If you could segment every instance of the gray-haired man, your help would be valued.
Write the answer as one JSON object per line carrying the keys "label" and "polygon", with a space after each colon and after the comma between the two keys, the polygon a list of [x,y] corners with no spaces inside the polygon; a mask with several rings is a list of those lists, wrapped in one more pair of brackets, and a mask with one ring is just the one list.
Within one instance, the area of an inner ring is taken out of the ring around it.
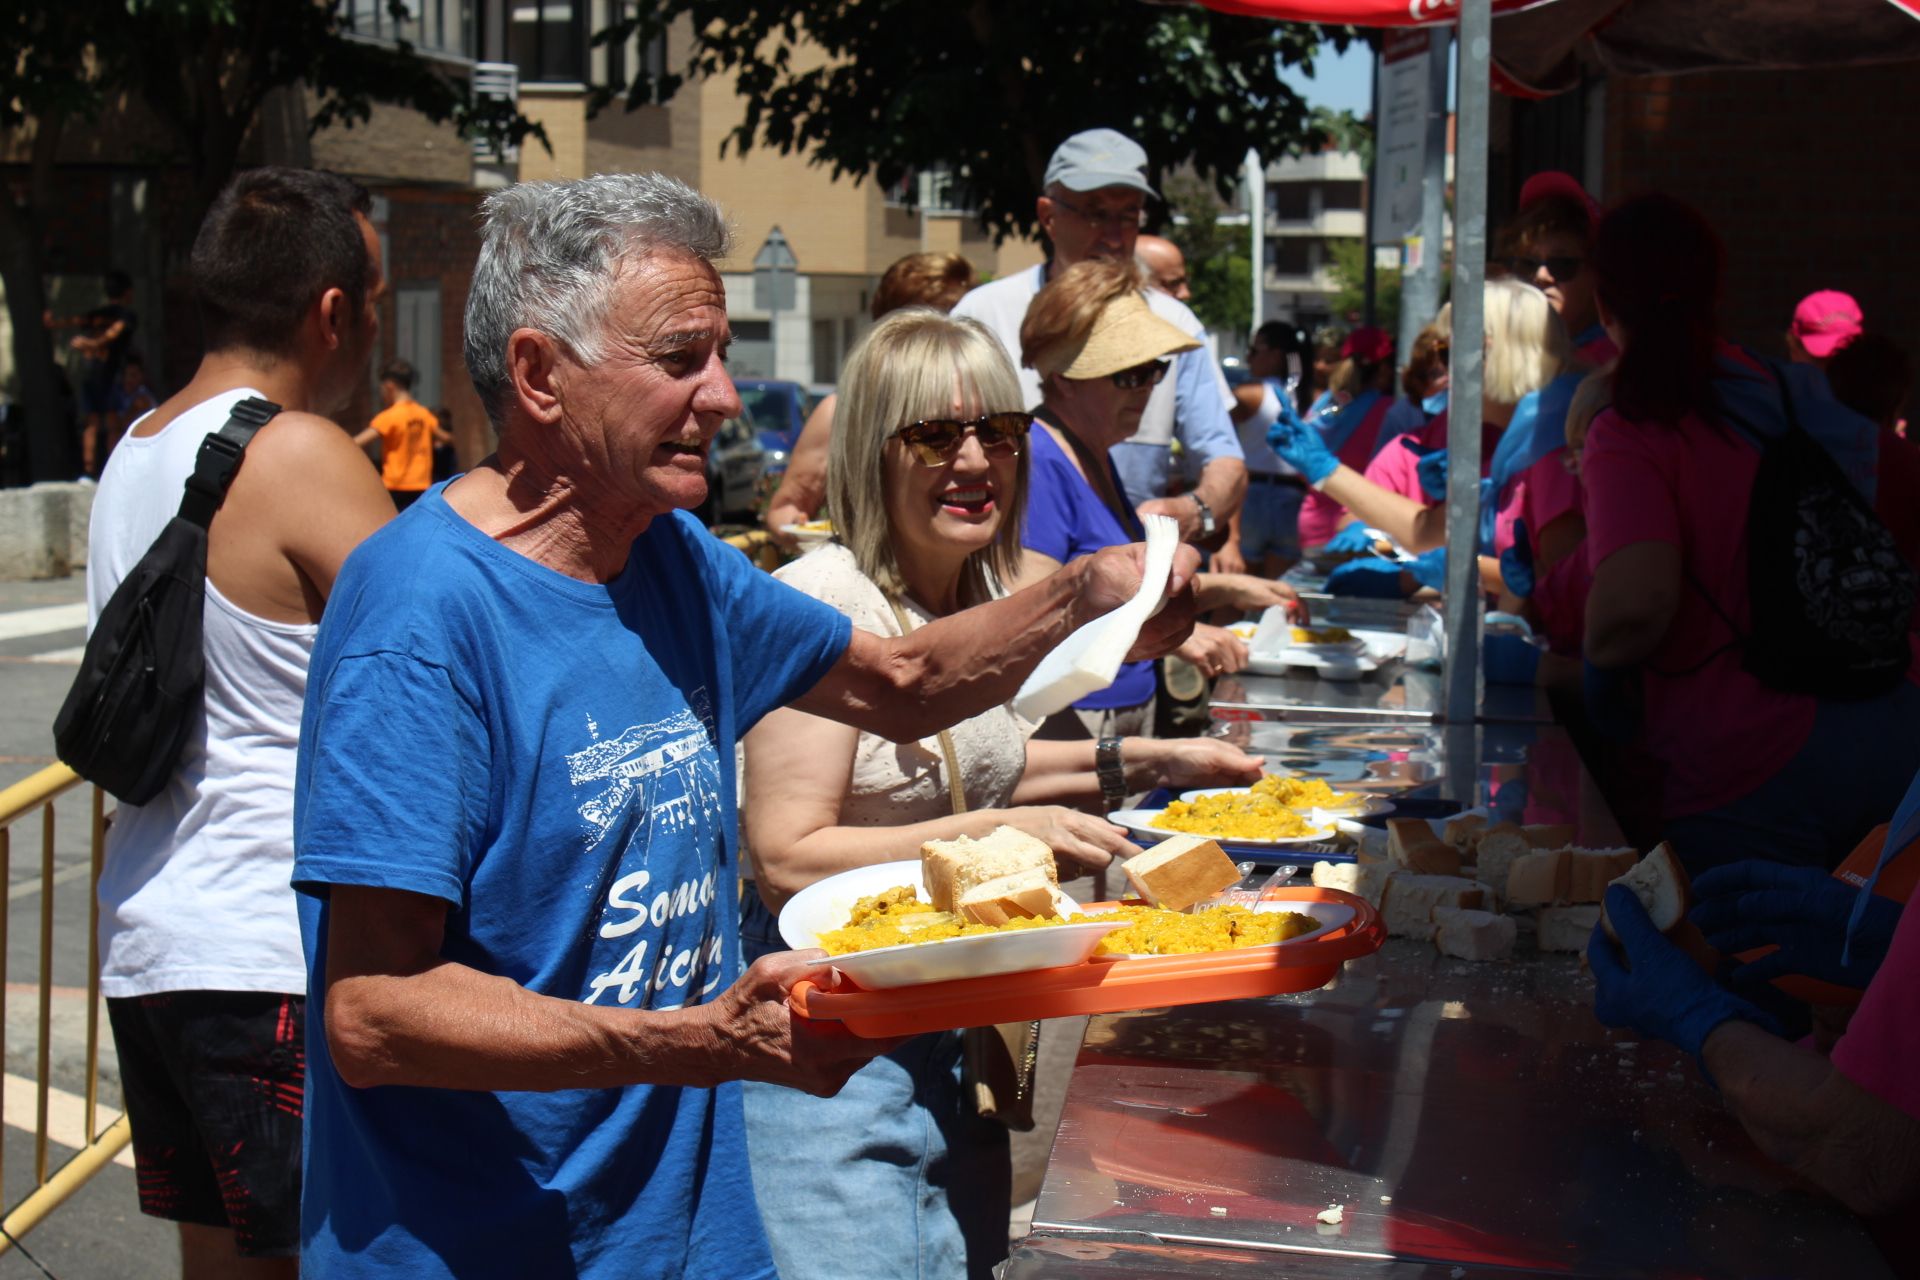
{"label": "gray-haired man", "polygon": [[[467,313],[467,363],[500,434],[499,454],[417,502],[346,565],[317,645],[301,746],[296,874],[311,983],[310,1143],[304,1225],[304,1274],[773,1277],[748,1178],[736,1081],[747,1077],[830,1094],[865,1060],[892,1047],[793,1019],[785,995],[811,968],[807,956],[766,956],[737,978],[734,743],[763,713],[784,703],[910,741],[1006,700],[1045,650],[1137,589],[1141,548],[1110,548],[1019,594],[891,640],[850,629],[842,614],[762,576],[684,513],[705,498],[705,448],[740,403],[722,363],[730,337],[716,261],[729,247],[720,211],[689,188],[656,174],[517,186],[492,198]],[[1140,648],[1160,652],[1185,634],[1188,609],[1168,608]]]}

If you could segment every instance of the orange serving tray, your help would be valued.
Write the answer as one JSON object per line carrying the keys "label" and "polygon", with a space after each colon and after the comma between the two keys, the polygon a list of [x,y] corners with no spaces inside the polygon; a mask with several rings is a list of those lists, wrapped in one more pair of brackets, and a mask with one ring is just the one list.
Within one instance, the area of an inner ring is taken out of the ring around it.
{"label": "orange serving tray", "polygon": [[789,992],[789,1006],[802,1017],[839,1022],[862,1037],[883,1038],[1011,1022],[1270,996],[1312,990],[1331,980],[1345,961],[1377,951],[1387,936],[1376,909],[1361,898],[1335,890],[1303,886],[1266,890],[1261,902],[1337,902],[1355,909],[1353,920],[1310,941],[1195,954],[1112,960],[1093,959],[1073,966],[872,991],[852,988],[829,992],[804,979]]}

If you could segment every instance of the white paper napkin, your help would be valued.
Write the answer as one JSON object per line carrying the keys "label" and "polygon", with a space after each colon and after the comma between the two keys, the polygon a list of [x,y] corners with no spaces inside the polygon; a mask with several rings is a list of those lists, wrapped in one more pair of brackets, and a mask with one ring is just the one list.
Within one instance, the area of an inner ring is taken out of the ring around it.
{"label": "white paper napkin", "polygon": [[1013,704],[1018,715],[1035,722],[1111,685],[1145,624],[1163,603],[1179,539],[1177,521],[1168,516],[1150,515],[1143,518],[1147,556],[1142,581],[1135,596],[1116,609],[1076,630],[1043,659],[1023,684]]}

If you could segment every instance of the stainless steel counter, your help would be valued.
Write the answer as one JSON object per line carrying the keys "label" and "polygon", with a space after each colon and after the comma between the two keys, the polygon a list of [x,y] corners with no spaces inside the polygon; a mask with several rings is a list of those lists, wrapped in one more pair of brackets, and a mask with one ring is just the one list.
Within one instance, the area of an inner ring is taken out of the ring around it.
{"label": "stainless steel counter", "polygon": [[[1305,668],[1275,677],[1243,673],[1218,680],[1211,705],[1216,718],[1431,723],[1441,716],[1443,697],[1439,673],[1411,668],[1397,659],[1356,680],[1329,680]],[[1534,686],[1493,684],[1485,686],[1478,718],[1483,722],[1552,723],[1553,717],[1543,694]]]}
{"label": "stainless steel counter", "polygon": [[[1859,1224],[1763,1158],[1694,1067],[1671,1047],[1604,1029],[1592,1015],[1592,984],[1573,955],[1539,955],[1526,935],[1512,963],[1472,964],[1443,958],[1427,943],[1391,941],[1378,955],[1350,963],[1330,986],[1298,996],[1101,1016],[1089,1023],[1029,1237],[1017,1247],[1003,1274],[1010,1280],[1234,1276],[1463,1276],[1493,1271],[1587,1276],[1870,1277],[1891,1274]],[[1462,726],[1265,720],[1227,724],[1225,732],[1285,768],[1382,794],[1449,798],[1531,822],[1571,822],[1580,844],[1618,844],[1619,831],[1561,729],[1524,722]],[[1337,1225],[1315,1220],[1333,1204],[1343,1206]]]}

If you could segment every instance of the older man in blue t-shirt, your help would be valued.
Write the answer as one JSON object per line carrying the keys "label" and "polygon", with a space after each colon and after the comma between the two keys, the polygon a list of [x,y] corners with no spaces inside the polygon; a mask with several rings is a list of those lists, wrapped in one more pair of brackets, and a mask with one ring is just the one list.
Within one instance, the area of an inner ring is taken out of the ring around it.
{"label": "older man in blue t-shirt", "polygon": [[[566,184],[522,184],[491,198],[467,311],[467,363],[501,437],[497,455],[426,496],[352,555],[334,586],[312,661],[297,782],[296,870],[311,992],[303,1275],[772,1278],[747,1171],[737,1079],[769,1081],[827,1095],[889,1042],[865,1041],[792,1018],[784,999],[811,957],[770,955],[738,977],[734,742],[768,709],[789,704],[900,740],[914,740],[1007,699],[1046,649],[1138,588],[1140,547],[1078,559],[1043,584],[892,640],[852,630],[842,614],[762,576],[684,513],[705,498],[705,448],[740,403],[722,363],[729,338],[718,260],[729,248],[720,211],[693,190],[660,175],[609,175]],[[1139,649],[1160,652],[1185,635],[1188,608],[1165,610]]]}

